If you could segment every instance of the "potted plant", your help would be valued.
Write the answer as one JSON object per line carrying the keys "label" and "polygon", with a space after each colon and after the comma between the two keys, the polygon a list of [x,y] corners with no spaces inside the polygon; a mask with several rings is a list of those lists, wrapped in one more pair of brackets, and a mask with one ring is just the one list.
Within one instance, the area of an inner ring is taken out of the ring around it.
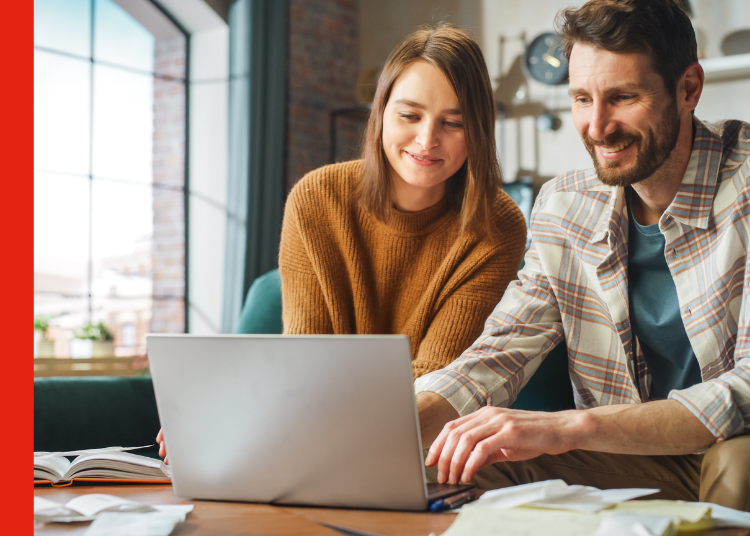
{"label": "potted plant", "polygon": [[114,336],[107,326],[102,322],[95,324],[90,322],[86,324],[75,333],[75,344],[71,346],[71,357],[110,357],[114,356]]}
{"label": "potted plant", "polygon": [[37,331],[40,334],[38,340],[36,340],[36,357],[54,357],[54,341],[49,338],[49,318],[45,316],[36,316],[34,319],[34,330],[36,335]]}

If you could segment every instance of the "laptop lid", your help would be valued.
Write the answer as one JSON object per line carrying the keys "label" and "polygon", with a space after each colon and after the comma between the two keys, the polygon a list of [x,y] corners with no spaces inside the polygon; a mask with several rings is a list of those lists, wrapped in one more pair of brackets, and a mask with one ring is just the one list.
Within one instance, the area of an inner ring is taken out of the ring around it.
{"label": "laptop lid", "polygon": [[175,495],[188,498],[402,510],[426,510],[427,504],[421,444],[414,394],[408,337],[402,335],[302,336],[246,335],[201,336],[186,335],[147,335],[147,346],[158,410],[169,455]]}

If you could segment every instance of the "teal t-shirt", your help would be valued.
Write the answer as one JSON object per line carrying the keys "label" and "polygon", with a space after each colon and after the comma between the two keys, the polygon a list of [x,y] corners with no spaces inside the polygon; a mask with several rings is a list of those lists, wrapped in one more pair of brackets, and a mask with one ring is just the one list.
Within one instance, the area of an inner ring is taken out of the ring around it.
{"label": "teal t-shirt", "polygon": [[628,289],[629,293],[630,321],[633,333],[638,339],[652,378],[651,399],[666,399],[671,390],[687,388],[702,381],[700,367],[689,340],[681,317],[676,288],[665,258],[665,238],[660,232],[658,224],[641,226],[632,215],[630,199],[631,191],[628,187],[629,237]]}

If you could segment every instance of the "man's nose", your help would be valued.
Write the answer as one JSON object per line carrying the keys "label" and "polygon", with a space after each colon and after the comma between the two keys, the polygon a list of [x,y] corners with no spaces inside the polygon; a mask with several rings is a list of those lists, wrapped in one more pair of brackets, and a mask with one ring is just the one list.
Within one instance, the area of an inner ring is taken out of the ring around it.
{"label": "man's nose", "polygon": [[437,125],[432,121],[424,121],[419,130],[416,141],[423,149],[428,150],[438,145],[439,141],[439,136],[437,130]]}
{"label": "man's nose", "polygon": [[591,116],[588,131],[590,137],[596,140],[604,140],[608,135],[616,131],[616,122],[613,118],[611,108],[605,103],[599,102],[593,104]]}

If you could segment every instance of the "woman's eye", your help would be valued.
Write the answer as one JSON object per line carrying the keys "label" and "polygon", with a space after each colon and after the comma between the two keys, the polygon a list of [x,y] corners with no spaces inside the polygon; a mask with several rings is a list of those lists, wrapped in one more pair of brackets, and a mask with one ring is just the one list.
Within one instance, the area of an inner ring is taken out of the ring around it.
{"label": "woman's eye", "polygon": [[400,113],[399,116],[400,118],[411,121],[416,120],[419,118],[416,116],[417,115],[405,113]]}
{"label": "woman's eye", "polygon": [[444,123],[447,127],[454,128],[463,128],[463,124],[462,123],[447,121]]}

